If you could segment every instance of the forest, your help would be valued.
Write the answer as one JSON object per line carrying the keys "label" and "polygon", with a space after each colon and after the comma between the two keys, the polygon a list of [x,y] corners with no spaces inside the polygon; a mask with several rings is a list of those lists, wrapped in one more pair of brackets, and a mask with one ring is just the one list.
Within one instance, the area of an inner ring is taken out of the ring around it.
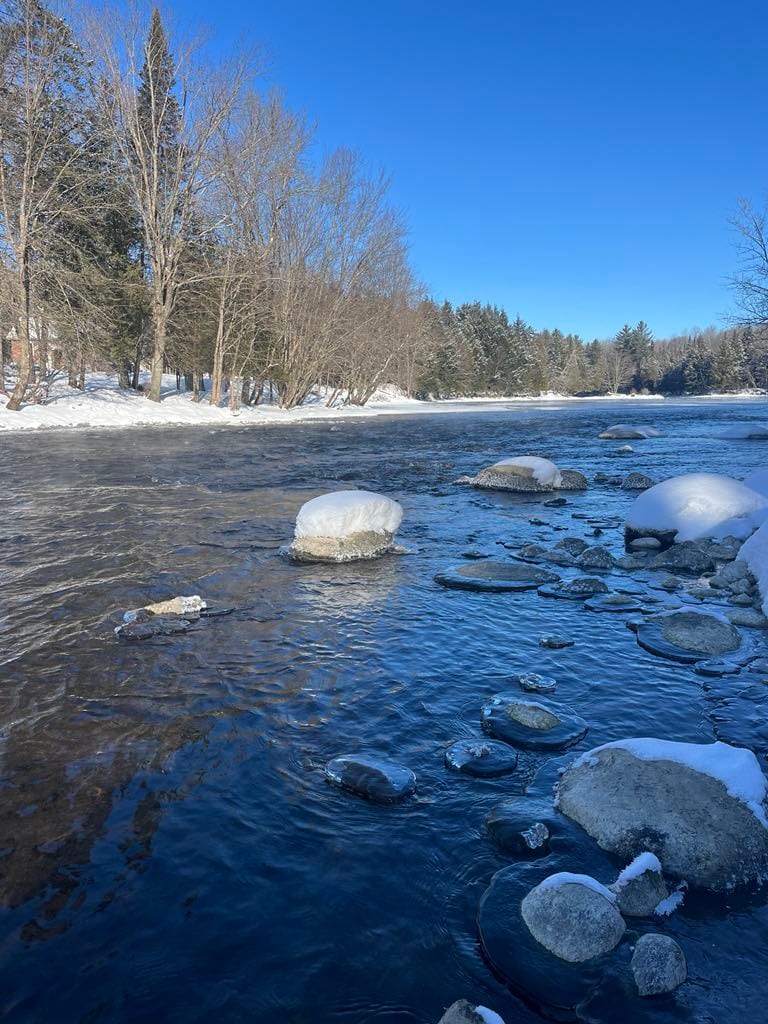
{"label": "forest", "polygon": [[111,370],[123,387],[143,390],[148,400],[161,401],[162,374],[171,372],[194,399],[232,407],[269,400],[291,409],[320,388],[329,404],[363,404],[385,383],[421,399],[487,395],[653,392],[676,394],[768,389],[768,251],[765,215],[745,202],[737,215],[738,257],[733,282],[736,309],[731,325],[656,340],[648,324],[624,325],[613,338],[587,340],[557,329],[538,330],[493,304],[440,301],[429,295],[410,265],[405,222],[391,203],[387,176],[374,172],[349,148],[319,156],[310,122],[263,88],[258,54],[245,51],[211,62],[203,45],[170,39],[160,12],[47,6],[34,0],[5,0],[0,6],[0,336],[3,340],[0,385],[10,411],[44,400],[56,375],[81,388],[89,370]]}

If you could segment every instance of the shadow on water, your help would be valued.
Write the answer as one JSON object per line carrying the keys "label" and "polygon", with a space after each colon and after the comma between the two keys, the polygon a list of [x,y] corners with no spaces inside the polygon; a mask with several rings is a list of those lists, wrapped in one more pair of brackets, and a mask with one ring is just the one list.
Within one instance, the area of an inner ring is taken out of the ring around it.
{"label": "shadow on water", "polygon": [[[617,413],[597,404],[450,415],[250,430],[78,433],[2,438],[5,491],[0,520],[0,750],[2,758],[0,1005],[6,1019],[19,1022],[290,1021],[299,1024],[430,1024],[454,998],[492,1005],[511,1024],[540,1019],[492,971],[478,948],[477,906],[493,875],[511,862],[485,836],[483,819],[500,799],[519,798],[525,815],[551,814],[551,761],[525,794],[545,756],[525,753],[516,776],[481,781],[446,771],[443,750],[457,739],[479,736],[479,705],[518,672],[533,671],[558,679],[557,699],[576,709],[592,727],[580,749],[628,734],[702,742],[718,737],[768,753],[765,681],[752,675],[712,680],[641,650],[619,616],[592,613],[573,602],[546,600],[535,593],[483,594],[443,590],[433,580],[469,552],[506,560],[514,543],[595,536],[584,515],[606,522],[598,542],[620,550],[620,522],[632,496],[607,486],[568,496],[567,506],[548,509],[538,500],[453,487],[454,478],[514,452],[541,454],[591,475],[637,470],[658,478],[694,469],[748,473],[766,462],[759,442],[719,442],[712,434],[729,422],[765,417],[761,403],[628,403]],[[692,980],[673,1001],[639,1005],[619,971],[590,1000],[584,1019],[601,1021],[761,1021],[768,992],[768,916],[761,898],[748,893],[725,901],[694,897],[665,927],[686,948]],[[402,501],[406,516],[400,538],[411,554],[342,567],[292,565],[278,555],[304,499],[341,485],[383,490]],[[417,772],[418,797],[400,807],[376,807],[329,787],[319,768],[336,754],[366,751],[394,758]],[[234,614],[201,621],[185,634],[129,644],[113,636],[123,610],[181,593],[197,593]],[[550,869],[616,869],[578,830],[562,822]],[[616,418],[660,426],[666,438],[636,444],[632,456],[617,457],[617,444],[596,441],[598,430]],[[538,637],[563,632],[576,642],[563,650],[541,649]]]}

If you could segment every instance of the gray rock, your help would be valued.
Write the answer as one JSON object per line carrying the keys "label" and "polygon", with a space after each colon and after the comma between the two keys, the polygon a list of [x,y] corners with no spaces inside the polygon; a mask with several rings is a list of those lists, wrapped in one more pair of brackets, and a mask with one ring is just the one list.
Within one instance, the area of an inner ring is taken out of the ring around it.
{"label": "gray rock", "polygon": [[550,649],[557,650],[572,646],[576,643],[572,639],[556,634],[545,634],[540,637],[538,642],[539,646]]}
{"label": "gray rock", "polygon": [[736,608],[738,609],[729,610],[726,614],[730,622],[736,626],[748,628],[765,629],[768,625],[768,618],[759,611],[753,608]]}
{"label": "gray rock", "polygon": [[532,672],[522,674],[518,676],[518,684],[523,691],[534,693],[550,693],[556,691],[556,680],[542,676],[537,673]]}
{"label": "gray rock", "polygon": [[682,581],[676,577],[671,575],[663,578],[660,583],[661,587],[668,591],[672,591],[678,589],[682,586]]}
{"label": "gray rock", "polygon": [[380,758],[364,755],[342,755],[328,762],[325,769],[326,778],[334,784],[357,795],[378,803],[392,803],[399,802],[414,792],[416,787],[416,778],[412,771],[406,767]]}
{"label": "gray rock", "polygon": [[616,894],[618,907],[621,913],[626,916],[639,917],[646,917],[651,916],[656,908],[662,900],[666,899],[669,894],[661,873],[652,869],[648,869],[630,879],[623,879],[623,872],[614,884],[609,887]]}
{"label": "gray rock", "polygon": [[295,562],[326,563],[344,562],[378,558],[392,551],[394,546],[394,535],[388,532],[361,531],[342,538],[328,537],[297,537],[288,549],[288,554]]}
{"label": "gray rock", "polygon": [[684,954],[677,942],[665,935],[648,933],[641,936],[636,945],[631,962],[631,968],[640,996],[650,996],[668,993],[673,991],[687,980],[687,966]]}
{"label": "gray rock", "polygon": [[580,825],[605,850],[628,860],[647,850],[656,854],[668,874],[706,888],[723,891],[737,884],[749,882],[768,874],[768,830],[745,803],[729,794],[724,784],[710,775],[664,757],[663,744],[654,741],[658,753],[654,760],[642,759],[623,746],[598,748],[566,769],[558,784],[558,804],[560,811]]}
{"label": "gray rock", "polygon": [[638,440],[664,436],[659,431],[654,428],[633,427],[625,424],[620,424],[609,428],[602,432],[598,435],[599,439],[624,440]]}
{"label": "gray rock", "polygon": [[661,547],[661,543],[657,538],[651,537],[641,537],[629,542],[628,549],[633,552],[642,551],[658,551]]}
{"label": "gray rock", "polygon": [[611,569],[616,565],[616,560],[612,554],[603,547],[599,546],[586,548],[576,560],[577,565],[584,568]]}
{"label": "gray rock", "polygon": [[648,558],[646,552],[638,552],[621,556],[616,561],[616,567],[620,568],[626,571],[631,571],[646,568],[648,564]]}
{"label": "gray rock", "polygon": [[654,556],[650,563],[652,569],[662,569],[673,572],[683,572],[695,574],[710,572],[715,568],[713,558],[696,543],[687,541],[672,546]]}
{"label": "gray rock", "polygon": [[645,490],[655,485],[657,481],[645,475],[638,472],[634,472],[627,475],[623,480],[620,487],[625,490]]}
{"label": "gray rock", "polygon": [[729,599],[729,603],[741,607],[748,607],[753,606],[754,602],[753,596],[749,594],[734,594]]}
{"label": "gray rock", "polygon": [[652,616],[647,620],[651,623],[660,623],[664,640],[686,651],[699,652],[712,656],[730,653],[738,649],[741,644],[741,637],[736,629],[719,618],[701,611],[687,610],[682,609],[668,614]]}
{"label": "gray rock", "polygon": [[468,1001],[462,999],[455,1002],[449,1007],[440,1019],[439,1024],[484,1024],[484,1019]]}
{"label": "gray rock", "polygon": [[[559,881],[557,874],[545,880],[528,893],[521,903],[521,916],[535,940],[559,958],[571,963],[580,963],[610,952],[621,940],[625,931],[625,924],[613,900],[589,885],[575,881]],[[579,876],[563,876],[563,878],[574,878]]]}
{"label": "gray rock", "polygon": [[555,488],[549,485],[545,486],[539,483],[533,476],[533,470],[529,467],[506,466],[502,468],[497,465],[482,469],[471,481],[471,485],[476,488],[531,493],[551,493]]}
{"label": "gray rock", "polygon": [[528,559],[537,559],[543,557],[548,553],[546,548],[541,545],[530,543],[532,544],[527,544],[520,548],[517,553],[521,558]]}
{"label": "gray rock", "polygon": [[578,471],[569,469],[561,470],[561,479],[560,490],[584,490],[588,489],[588,481],[585,475]]}
{"label": "gray rock", "polygon": [[580,555],[588,546],[587,542],[580,538],[574,537],[565,537],[560,540],[554,545],[556,549],[563,549],[571,555],[576,556]]}

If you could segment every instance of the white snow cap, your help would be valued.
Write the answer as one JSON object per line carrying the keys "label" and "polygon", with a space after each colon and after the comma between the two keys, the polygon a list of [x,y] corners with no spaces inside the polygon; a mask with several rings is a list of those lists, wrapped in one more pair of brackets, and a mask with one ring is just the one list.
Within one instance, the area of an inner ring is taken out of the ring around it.
{"label": "white snow cap", "polygon": [[570,884],[582,885],[602,895],[612,903],[616,903],[616,894],[591,876],[566,872],[559,872],[546,877],[536,888],[540,890],[560,887]]}
{"label": "white snow cap", "polygon": [[715,436],[726,439],[768,439],[768,425],[758,424],[749,424],[747,425],[738,425],[728,428]]}
{"label": "white snow cap", "polygon": [[653,853],[647,851],[638,855],[619,875],[616,882],[616,886],[620,888],[649,871],[662,874],[662,867],[660,861]]}
{"label": "white snow cap", "polygon": [[399,503],[383,495],[362,490],[332,492],[316,497],[303,505],[296,517],[295,538],[310,537],[328,537],[340,539],[356,533],[366,532],[395,534],[401,522],[403,511]]}
{"label": "white snow cap", "polygon": [[666,531],[677,531],[676,541],[684,541],[731,536],[743,539],[749,536],[768,516],[768,497],[761,495],[744,484],[727,476],[709,473],[693,473],[670,478],[648,489],[635,499],[626,518],[626,526],[637,530]]}
{"label": "white snow cap", "polygon": [[766,780],[755,755],[750,749],[734,747],[718,740],[710,744],[696,744],[663,740],[646,737],[616,741],[605,744],[583,754],[571,767],[593,763],[595,756],[605,749],[624,749],[638,759],[649,761],[669,761],[683,765],[721,782],[731,796],[743,802],[767,829],[768,825],[764,804],[766,797]]}
{"label": "white snow cap", "polygon": [[533,456],[520,456],[501,460],[494,464],[491,469],[503,469],[507,467],[526,469],[531,469],[534,479],[542,486],[560,487],[561,475],[557,466],[549,460]]}
{"label": "white snow cap", "polygon": [[768,522],[757,530],[742,546],[739,551],[738,560],[744,561],[755,578],[763,601],[762,605],[764,613],[768,614]]}
{"label": "white snow cap", "polygon": [[662,433],[654,428],[650,427],[638,427],[633,425],[622,423],[608,427],[600,436],[615,439],[624,439],[662,437]]}
{"label": "white snow cap", "polygon": [[504,1024],[503,1019],[498,1014],[484,1006],[480,1005],[475,1007],[475,1013],[479,1015],[486,1024]]}

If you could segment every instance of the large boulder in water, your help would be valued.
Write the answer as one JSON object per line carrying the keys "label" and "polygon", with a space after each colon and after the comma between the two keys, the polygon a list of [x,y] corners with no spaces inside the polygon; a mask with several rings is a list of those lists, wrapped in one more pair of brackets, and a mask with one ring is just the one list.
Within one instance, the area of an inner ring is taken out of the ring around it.
{"label": "large boulder in water", "polygon": [[768,819],[766,815],[766,780],[752,751],[720,743],[697,745],[645,738],[623,740],[600,747],[582,756],[566,769],[559,782],[557,800],[559,810],[584,828],[603,849],[628,860],[647,850],[654,853],[667,873],[699,886],[721,891],[768,875]]}
{"label": "large boulder in water", "polygon": [[362,755],[342,755],[331,760],[325,767],[326,778],[334,784],[359,796],[377,803],[395,803],[403,800],[416,790],[416,779],[414,773],[406,767],[377,757]]}
{"label": "large boulder in water", "polygon": [[525,699],[517,692],[508,691],[497,694],[484,703],[481,710],[481,727],[489,735],[523,749],[544,750],[563,750],[582,740],[588,730],[588,724],[568,708],[550,701]]}
{"label": "large boulder in water", "polygon": [[402,508],[399,503],[383,495],[361,490],[334,492],[318,496],[303,505],[297,516],[294,541],[287,552],[297,561],[320,562],[340,562],[380,557],[393,549],[394,536],[402,520]]}
{"label": "large boulder in water", "polygon": [[612,950],[621,940],[625,931],[625,924],[617,908],[615,895],[590,876],[563,873],[551,875],[534,888],[523,900],[521,906],[522,918],[536,941],[559,958],[570,963],[580,963],[600,956]]}
{"label": "large boulder in water", "polygon": [[669,658],[687,664],[693,664],[698,661],[736,652],[740,648],[742,640],[739,631],[725,618],[693,608],[682,608],[649,617],[635,628],[639,645],[657,656]]}
{"label": "large boulder in water", "polygon": [[561,481],[561,474],[557,466],[549,460],[531,456],[522,456],[502,460],[482,470],[472,481],[473,486],[480,488],[516,491],[534,492],[551,491],[560,487]]}

